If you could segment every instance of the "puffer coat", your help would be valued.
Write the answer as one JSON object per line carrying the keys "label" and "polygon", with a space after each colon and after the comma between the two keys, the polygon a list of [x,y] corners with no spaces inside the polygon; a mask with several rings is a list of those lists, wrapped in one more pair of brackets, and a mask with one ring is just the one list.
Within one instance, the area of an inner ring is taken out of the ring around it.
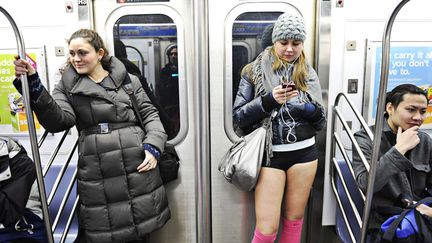
{"label": "puffer coat", "polygon": [[[316,109],[313,114],[309,118],[305,118],[300,114],[304,111],[295,111],[296,99],[287,101],[286,106],[291,113],[290,117],[285,110],[271,97],[273,108],[277,110],[278,114],[272,121],[272,141],[273,145],[285,144],[288,143],[287,138],[288,133],[290,133],[290,141],[294,140],[293,134],[296,141],[300,141],[314,137],[318,131],[322,129],[326,123],[325,109],[320,103],[322,100],[318,77],[316,73],[310,65],[306,82],[307,85],[315,83],[318,88],[319,100],[314,100],[308,92],[303,91],[299,91],[299,96],[303,96],[303,101],[315,104]],[[266,110],[262,100],[269,97],[265,94],[256,94],[253,79],[247,73],[242,75],[233,107],[233,119],[237,130],[240,135],[247,134],[251,132],[260,126],[263,119],[270,117],[272,110]],[[288,126],[295,128],[290,130]]]}
{"label": "puffer coat", "polygon": [[72,66],[66,70],[51,96],[45,89],[37,100],[33,101],[31,105],[44,128],[51,132],[58,132],[76,125],[79,131],[96,126],[100,123],[108,123],[112,124],[130,122],[138,124],[116,129],[108,133],[88,133],[80,132],[78,152],[78,191],[80,198],[79,216],[80,222],[80,227],[84,229],[86,242],[123,242],[136,239],[163,226],[170,217],[170,212],[165,191],[157,168],[140,174],[137,170],[137,166],[143,162],[145,155],[142,143],[150,144],[162,151],[167,137],[158,116],[157,110],[150,102],[137,77],[130,76],[134,92],[138,102],[140,114],[145,125],[144,131],[140,127],[134,114],[131,102],[128,96],[121,86],[127,74],[125,67],[119,60],[111,57],[110,78],[114,81],[107,87],[96,83],[87,76],[78,75]]}

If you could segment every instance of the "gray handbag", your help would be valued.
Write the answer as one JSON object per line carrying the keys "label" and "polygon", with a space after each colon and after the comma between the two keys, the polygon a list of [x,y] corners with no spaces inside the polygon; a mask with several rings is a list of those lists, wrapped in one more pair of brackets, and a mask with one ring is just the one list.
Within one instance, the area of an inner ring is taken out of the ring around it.
{"label": "gray handbag", "polygon": [[265,152],[266,139],[268,130],[268,122],[264,122],[264,125],[258,128],[251,133],[240,138],[240,140],[233,144],[224,156],[219,164],[218,170],[222,173],[227,180],[242,190],[247,191],[251,191],[255,186],[257,182],[261,165],[262,164]]}

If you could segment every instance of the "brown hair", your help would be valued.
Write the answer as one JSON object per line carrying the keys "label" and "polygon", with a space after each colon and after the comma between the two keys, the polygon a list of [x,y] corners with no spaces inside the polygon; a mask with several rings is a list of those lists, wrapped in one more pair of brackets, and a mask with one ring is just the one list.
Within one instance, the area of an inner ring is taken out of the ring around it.
{"label": "brown hair", "polygon": [[[67,41],[68,45],[69,45],[72,40],[78,38],[82,38],[86,40],[91,46],[93,46],[97,53],[101,47],[104,51],[104,54],[101,60],[101,63],[104,69],[108,70],[110,66],[110,60],[108,57],[108,51],[106,48],[102,39],[96,31],[88,29],[79,29],[79,30],[73,33]],[[70,60],[68,60],[68,63],[70,63]]]}

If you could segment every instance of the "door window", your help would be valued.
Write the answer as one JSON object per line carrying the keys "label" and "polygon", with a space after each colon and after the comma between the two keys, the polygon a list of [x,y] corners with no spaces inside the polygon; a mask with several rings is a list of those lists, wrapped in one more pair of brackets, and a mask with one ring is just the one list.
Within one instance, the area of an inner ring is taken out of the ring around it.
{"label": "door window", "polygon": [[[241,73],[244,66],[253,61],[265,47],[272,44],[271,41],[271,37],[272,29],[269,29],[283,12],[246,12],[239,15],[234,21],[232,31],[232,71],[232,104],[234,103],[241,77]],[[244,131],[237,128],[234,123],[233,126],[237,135],[241,135]],[[268,34],[263,35],[264,32]]]}
{"label": "door window", "polygon": [[139,77],[142,85],[150,99],[159,111],[159,115],[166,131],[168,135],[168,140],[174,138],[178,133],[180,129],[179,83],[178,55],[177,36],[177,27],[174,22],[169,16],[162,14],[145,14],[141,15],[129,15],[123,16],[117,20],[114,26],[113,32],[115,55],[118,58],[124,63],[128,72]]}

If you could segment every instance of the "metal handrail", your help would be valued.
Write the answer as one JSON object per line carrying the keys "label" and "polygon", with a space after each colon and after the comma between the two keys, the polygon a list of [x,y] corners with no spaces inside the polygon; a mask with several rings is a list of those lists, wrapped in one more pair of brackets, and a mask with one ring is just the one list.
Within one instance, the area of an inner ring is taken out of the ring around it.
{"label": "metal handrail", "polygon": [[[338,194],[336,193],[335,193],[335,197],[339,206],[340,209],[342,213],[342,216],[344,220],[345,224],[347,227],[349,235],[350,235],[351,239],[352,242],[356,242],[356,240],[353,233],[351,228],[349,225],[348,218],[346,214],[345,210],[342,204],[342,202]],[[334,181],[334,176],[332,176],[331,184],[334,192],[335,192],[337,191],[336,184]],[[337,163],[337,161],[332,162],[335,163]]]}
{"label": "metal handrail", "polygon": [[[337,192],[336,184],[334,180],[335,179],[333,169],[331,173],[332,174],[331,178],[331,183],[335,196],[336,199],[342,214],[345,224],[347,227],[348,232],[352,241],[352,242],[356,242],[355,238],[349,223],[346,213],[341,200]],[[337,163],[337,162],[333,157],[333,164],[336,165]],[[342,181],[343,179],[344,178],[339,175],[341,179]],[[347,194],[349,194],[349,191],[346,191]]]}
{"label": "metal handrail", "polygon": [[76,149],[78,145],[78,138],[77,138],[74,143],[73,147],[69,153],[68,159],[66,161],[63,165],[55,181],[52,189],[48,198],[48,205],[51,205],[51,203],[57,190],[64,175],[68,166],[69,166],[71,160]]}
{"label": "metal handrail", "polygon": [[[77,168],[75,168],[74,172],[70,180],[61,202],[57,211],[57,213],[51,227],[51,231],[54,232],[58,225],[58,223],[71,194],[72,189],[76,181],[77,175]],[[78,138],[77,138],[70,152],[66,161],[63,165],[54,183],[49,196],[47,200],[48,205],[50,205],[55,195],[69,165],[72,159],[76,149],[78,145]],[[76,212],[77,205],[79,196],[77,194],[74,204],[67,221],[64,229],[62,233],[60,242],[64,242],[70,229],[72,220]],[[65,136],[67,136],[69,130],[64,132],[64,133],[57,146],[59,149],[63,144],[65,140]],[[45,165],[44,169],[47,168],[47,174],[52,165]],[[57,154],[58,153],[53,153],[52,158],[53,162]],[[39,141],[39,144],[42,145],[43,141]]]}
{"label": "metal handrail", "polygon": [[[333,165],[331,167],[332,187],[340,209],[344,218],[345,224],[349,232],[352,241],[357,242],[353,234],[353,231],[346,217],[346,213],[339,196],[337,190],[334,180],[335,180],[335,169],[339,176],[345,191],[346,191],[347,197],[351,207],[356,217],[356,221],[360,227],[364,222],[360,216],[360,214],[352,199],[351,194],[346,185],[345,179],[343,176],[335,156],[336,152],[336,144],[343,155],[346,164],[350,171],[350,174],[355,182],[355,175],[351,164],[340,140],[336,132],[336,123],[337,119],[340,121],[345,131],[352,143],[366,169],[369,171],[369,165],[367,161],[347,123],[345,118],[339,108],[339,103],[343,97],[344,98],[367,134],[371,140],[375,137],[373,134],[363,117],[362,117],[352,101],[345,93],[339,93],[336,97],[333,107],[332,130],[330,134],[332,134],[331,151],[331,157],[333,161]],[[358,186],[357,187],[364,202],[366,198],[364,194]]]}
{"label": "metal handrail", "polygon": [[[75,168],[74,172],[68,186],[66,190],[65,196],[63,198],[61,203],[60,204],[57,215],[56,216],[54,222],[53,220],[52,228],[55,230],[56,229],[61,215],[66,205],[68,199],[71,193],[77,177],[77,172],[78,168]],[[70,213],[73,214],[74,210]]]}
{"label": "metal handrail", "polygon": [[[45,177],[47,173],[55,159],[63,143],[66,138],[67,134],[68,136],[69,129],[66,129],[56,147],[52,153],[46,165],[44,166],[43,171],[43,176]],[[44,135],[48,133],[49,132],[45,131]],[[42,145],[42,142],[39,143]]]}
{"label": "metal handrail", "polygon": [[[22,88],[23,96],[28,128],[30,137],[30,141],[33,158],[36,165],[37,182],[40,196],[41,200],[42,212],[44,219],[44,224],[46,229],[47,239],[49,243],[53,243],[54,241],[52,232],[50,224],[50,219],[46,197],[45,187],[42,173],[42,169],[39,151],[38,147],[36,129],[31,107],[30,104],[30,96],[27,75],[23,74],[20,78],[22,83]],[[17,42],[18,53],[22,59],[26,57],[25,47],[22,35],[16,24],[14,20],[11,16],[5,9],[0,6],[0,12],[3,13],[10,23],[14,31]]]}
{"label": "metal handrail", "polygon": [[60,240],[60,243],[64,243],[65,241],[71,226],[72,221],[75,214],[76,214],[78,202],[79,202],[79,195],[77,195],[77,196],[74,203],[72,208],[71,213],[69,216]]}
{"label": "metal handrail", "polygon": [[388,78],[389,72],[390,50],[390,44],[391,30],[395,19],[400,10],[409,0],[402,0],[397,6],[392,13],[386,24],[382,43],[383,47],[382,50],[381,69],[381,73],[380,86],[378,94],[378,104],[375,122],[375,129],[376,133],[373,142],[373,148],[371,160],[371,168],[369,172],[367,192],[366,193],[366,201],[364,209],[362,231],[361,239],[361,243],[364,243],[366,239],[366,233],[368,224],[369,216],[371,209],[371,203],[373,196],[376,170],[378,162],[379,148],[380,148],[383,123],[384,116],[382,114],[384,113],[385,97],[385,93],[387,89]]}
{"label": "metal handrail", "polygon": [[374,135],[372,131],[370,129],[366,122],[361,114],[353,104],[353,101],[344,93],[339,93],[336,97],[334,104],[334,108],[338,106],[341,99],[342,98],[344,98],[347,102],[354,114],[365,130],[370,139],[372,140],[374,139]]}
{"label": "metal handrail", "polygon": [[[360,148],[359,144],[356,141],[353,134],[348,130],[350,129],[347,123],[346,124],[346,120],[342,114],[338,107],[334,107],[334,111],[342,123],[343,127],[344,127],[347,134],[353,144],[354,147],[357,152],[358,153],[361,160],[367,171],[371,170],[370,169],[370,166],[363,153]],[[366,126],[365,129],[370,131],[369,127]],[[359,119],[364,121],[364,119],[363,118]],[[335,133],[334,130],[333,133]],[[372,137],[371,140],[373,139]]]}
{"label": "metal handrail", "polygon": [[145,79],[145,60],[142,54],[139,49],[134,46],[129,45],[125,45],[125,48],[130,48],[136,51],[138,54],[141,60],[141,70],[142,70],[141,74]]}
{"label": "metal handrail", "polygon": [[210,131],[209,99],[207,94],[209,93],[209,71],[208,62],[209,58],[208,39],[208,0],[193,0],[193,27],[195,31],[194,38],[194,44],[197,48],[194,48],[194,60],[202,60],[194,64],[195,72],[194,79],[201,82],[195,82],[194,91],[197,95],[193,99],[196,117],[195,122],[195,134],[194,141],[195,145],[198,149],[196,150],[195,171],[196,221],[196,231],[197,243],[207,243],[212,241],[211,196],[210,168],[211,163],[210,156]]}
{"label": "metal handrail", "polygon": [[[346,161],[349,161],[349,159],[348,155],[344,149],[343,151],[343,146],[341,141],[338,135],[335,132],[334,137],[335,139],[340,151],[341,151],[342,155],[343,156],[348,168],[349,168],[351,175],[354,181],[355,181],[355,174],[351,163]],[[358,191],[362,198],[363,202],[365,201],[365,196],[362,190],[358,187],[357,186]]]}
{"label": "metal handrail", "polygon": [[[342,185],[347,195],[348,200],[356,218],[356,220],[359,226],[362,224],[362,220],[358,211],[355,205],[351,195],[340,168],[336,159],[334,157],[333,159],[333,164],[336,169],[336,171],[339,176],[342,183]],[[334,176],[333,179],[334,181]]]}
{"label": "metal handrail", "polygon": [[38,144],[38,148],[40,148],[45,140],[48,134],[48,131],[45,130],[45,131],[41,137],[39,139]]}

